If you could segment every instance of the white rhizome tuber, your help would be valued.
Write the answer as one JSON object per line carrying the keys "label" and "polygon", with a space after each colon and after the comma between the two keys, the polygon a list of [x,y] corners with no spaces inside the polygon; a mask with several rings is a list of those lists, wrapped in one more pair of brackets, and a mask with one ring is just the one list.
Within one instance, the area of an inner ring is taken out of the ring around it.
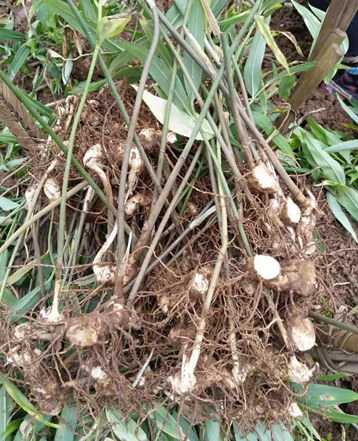
{"label": "white rhizome tuber", "polygon": [[279,276],[281,269],[279,262],[274,258],[270,256],[266,255],[256,255],[253,259],[253,266],[256,273],[259,277],[265,280],[271,280],[276,278]]}
{"label": "white rhizome tuber", "polygon": [[45,182],[44,184],[44,188],[43,189],[45,194],[49,200],[51,202],[52,202],[61,197],[61,192],[60,187],[57,181],[56,180],[52,178],[48,178]]}
{"label": "white rhizome tuber", "polygon": [[254,168],[249,179],[249,182],[252,188],[259,192],[268,193],[274,193],[278,192],[280,188],[277,180],[274,175],[269,169],[266,164],[261,163],[254,167]]}
{"label": "white rhizome tuber", "polygon": [[292,382],[299,383],[299,384],[306,383],[310,381],[315,371],[315,367],[311,368],[311,369],[306,365],[298,360],[295,356],[292,356],[289,361],[287,375],[287,379]]}
{"label": "white rhizome tuber", "polygon": [[288,321],[287,328],[288,335],[291,342],[296,350],[303,352],[312,349],[315,344],[316,339],[314,327],[312,323],[309,318],[305,317],[297,316]]}

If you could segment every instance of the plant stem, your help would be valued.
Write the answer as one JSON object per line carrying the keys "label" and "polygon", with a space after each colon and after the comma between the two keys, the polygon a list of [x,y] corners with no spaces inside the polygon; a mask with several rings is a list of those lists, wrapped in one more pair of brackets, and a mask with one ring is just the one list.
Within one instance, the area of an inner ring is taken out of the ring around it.
{"label": "plant stem", "polygon": [[[89,89],[100,48],[97,44],[92,59],[87,79],[82,97],[74,119],[68,143],[68,149],[64,174],[61,199],[59,225],[56,270],[56,275],[53,301],[50,314],[58,315],[58,311],[59,301],[62,284],[62,272],[63,262],[64,244],[66,224],[66,198],[71,165],[71,160],[73,153],[74,142],[77,129],[87,97]],[[101,17],[101,6],[99,6],[98,21]]]}
{"label": "plant stem", "polygon": [[169,219],[171,213],[174,209],[179,198],[192,173],[197,162],[202,152],[202,144],[198,149],[188,169],[169,206],[158,228],[146,255],[140,270],[136,278],[128,299],[128,301],[132,303],[139,289],[156,247],[162,235],[162,233]]}
{"label": "plant stem", "polygon": [[[124,155],[122,163],[120,181],[118,201],[118,231],[117,254],[117,259],[118,269],[120,268],[124,257],[125,249],[124,220],[125,213],[124,211],[127,176],[129,161],[137,121],[142,101],[144,91],[150,68],[157,46],[159,39],[159,22],[157,10],[154,2],[152,10],[154,21],[154,30],[152,42],[143,68],[131,119],[128,129],[128,133],[126,141]],[[119,286],[116,282],[116,292]]]}

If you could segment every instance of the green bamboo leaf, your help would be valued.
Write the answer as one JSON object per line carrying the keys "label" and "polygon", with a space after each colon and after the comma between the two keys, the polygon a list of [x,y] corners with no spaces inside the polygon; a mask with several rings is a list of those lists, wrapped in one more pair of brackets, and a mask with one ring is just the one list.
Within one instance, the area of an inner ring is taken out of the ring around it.
{"label": "green bamboo leaf", "polygon": [[249,54],[245,64],[244,71],[244,77],[246,86],[248,91],[251,96],[255,96],[262,86],[262,77],[261,70],[265,52],[266,48],[266,41],[260,32],[256,32],[251,44]]}
{"label": "green bamboo leaf", "polygon": [[135,421],[131,419],[127,421],[122,414],[118,412],[113,412],[106,409],[106,414],[108,422],[112,424],[113,431],[117,438],[121,441],[148,441],[147,436],[141,427],[138,427]]}
{"label": "green bamboo leaf", "polygon": [[73,441],[75,436],[75,430],[78,420],[78,409],[73,407],[64,406],[60,416],[60,423],[55,435],[54,441]]}
{"label": "green bamboo leaf", "polygon": [[336,198],[332,193],[328,192],[326,196],[328,204],[332,212],[336,218],[352,236],[357,243],[358,241],[357,236],[348,218],[342,209]]}
{"label": "green bamboo leaf", "polygon": [[4,376],[0,373],[0,381],[3,385],[10,397],[24,410],[29,414],[40,420],[41,422],[50,427],[58,429],[56,428],[60,427],[56,424],[51,423],[46,421],[33,405],[19,389],[9,380]]}
{"label": "green bamboo leaf", "polygon": [[[172,103],[169,120],[169,130],[185,137],[189,138],[196,124],[196,118],[183,111],[174,104]],[[147,105],[159,122],[163,125],[166,110],[167,100],[161,98],[154,95],[147,91],[144,91],[143,100]],[[207,120],[204,120],[202,124],[202,129],[209,140],[215,135],[214,134]],[[199,140],[203,140],[203,136],[199,132],[195,138]]]}
{"label": "green bamboo leaf", "polygon": [[1,28],[0,29],[0,41],[21,41],[27,38],[25,36],[23,33],[17,31]]}
{"label": "green bamboo leaf", "polygon": [[12,81],[23,65],[27,60],[29,56],[31,51],[29,47],[28,47],[25,42],[16,52],[16,53],[8,68],[8,76],[11,80]]}
{"label": "green bamboo leaf", "polygon": [[[174,4],[166,13],[166,17],[168,20],[173,26],[176,29],[182,25],[183,19],[183,15],[181,10]],[[187,4],[187,0],[181,0],[181,3],[185,11],[185,9]]]}
{"label": "green bamboo leaf", "polygon": [[277,45],[271,33],[270,27],[269,27],[265,21],[264,17],[260,16],[256,16],[255,19],[256,22],[259,30],[263,36],[273,52],[278,62],[290,73],[290,70],[286,59],[282,52]]}
{"label": "green bamboo leaf", "polygon": [[317,381],[327,381],[340,380],[346,377],[347,374],[346,374],[336,373],[338,374],[333,374],[323,375],[316,378]]}
{"label": "green bamboo leaf", "polygon": [[[191,3],[189,3],[190,10],[187,27],[189,31],[193,37],[196,41],[197,45],[202,49],[204,48],[205,26],[205,14],[201,2],[197,0],[195,1],[191,0]],[[183,61],[185,66],[189,73],[192,80],[197,89],[199,89],[201,82],[203,72],[201,68],[187,52],[185,52],[183,57]],[[184,82],[187,94],[191,100],[195,99],[194,98],[194,93],[185,77]],[[187,41],[192,47],[193,45],[188,38]]]}
{"label": "green bamboo leaf", "polygon": [[98,22],[97,29],[97,42],[100,46],[104,41],[116,36],[122,32],[127,24],[131,20],[131,15],[128,11],[118,16],[108,16],[104,17]]}

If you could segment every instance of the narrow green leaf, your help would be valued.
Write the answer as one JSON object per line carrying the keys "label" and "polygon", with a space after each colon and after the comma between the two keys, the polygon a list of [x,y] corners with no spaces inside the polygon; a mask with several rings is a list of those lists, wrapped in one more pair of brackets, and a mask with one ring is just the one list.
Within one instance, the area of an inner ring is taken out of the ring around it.
{"label": "narrow green leaf", "polygon": [[135,421],[130,418],[127,422],[124,417],[121,413],[112,411],[106,410],[106,415],[108,420],[113,426],[113,431],[117,438],[121,441],[149,441],[145,433],[141,427],[137,427],[137,425]]}
{"label": "narrow green leaf", "polygon": [[97,21],[97,13],[91,1],[92,0],[80,0],[80,3],[83,9],[85,15],[90,19],[94,21]]}
{"label": "narrow green leaf", "polygon": [[[189,441],[199,441],[199,438],[197,433],[194,427],[190,425],[189,421],[184,418],[185,417],[180,416],[179,420],[180,426],[182,431]],[[173,418],[177,421],[178,416],[177,412],[173,412]],[[188,433],[189,430],[189,435]]]}
{"label": "narrow green leaf", "polygon": [[[198,46],[202,49],[204,48],[205,26],[205,14],[201,2],[197,0],[191,0],[190,5],[190,10],[187,27],[189,31],[193,37],[196,41]],[[201,82],[203,72],[201,68],[187,52],[185,52],[183,57],[183,61],[185,66],[188,71],[193,82],[198,90]],[[187,94],[189,96],[190,100],[194,100],[194,93],[185,77],[184,82]],[[187,41],[192,47],[192,44],[188,38]]]}
{"label": "narrow green leaf", "polygon": [[211,8],[213,13],[215,17],[219,17],[218,16],[227,4],[227,0],[212,0],[211,3]]}
{"label": "narrow green leaf", "polygon": [[10,286],[15,284],[38,264],[38,262],[36,259],[34,260],[28,264],[23,266],[16,271],[8,278],[7,283]]}
{"label": "narrow green leaf", "polygon": [[330,420],[334,422],[345,424],[357,424],[358,422],[358,415],[355,415],[347,414],[342,411],[338,408],[333,408],[329,410],[328,414],[324,415]]}
{"label": "narrow green leaf", "polygon": [[272,441],[294,441],[294,439],[290,431],[285,425],[282,421],[272,426],[271,431],[272,429]]}
{"label": "narrow green leaf", "polygon": [[25,42],[16,52],[16,53],[8,68],[8,76],[11,80],[12,81],[23,65],[28,58],[30,54],[31,51],[29,47],[28,47]]}
{"label": "narrow green leaf", "polygon": [[332,212],[336,218],[352,236],[357,243],[358,243],[358,239],[356,234],[348,218],[345,213],[344,213],[335,196],[329,192],[328,192],[326,198],[327,196],[327,201],[330,208]]}
{"label": "narrow green leaf", "polygon": [[282,35],[284,36],[292,42],[296,49],[299,55],[303,57],[304,56],[300,47],[298,44],[296,39],[294,35],[290,32],[279,31],[275,30],[276,31],[272,31],[272,33],[274,36],[278,35]]}
{"label": "narrow green leaf", "polygon": [[244,23],[248,17],[249,17],[250,13],[249,11],[243,11],[245,12],[237,13],[229,17],[223,19],[219,21],[219,24],[223,31],[223,32],[227,31],[227,27],[237,24],[242,23]]}
{"label": "narrow green leaf", "polygon": [[131,19],[131,14],[125,12],[118,17],[116,16],[108,16],[104,17],[98,22],[97,31],[97,41],[100,46],[105,40],[106,40],[116,36],[121,33],[124,29],[126,25]]}
{"label": "narrow green leaf", "polygon": [[346,374],[342,374],[338,373],[336,374],[332,374],[320,376],[315,379],[318,381],[328,381],[339,380],[345,378]]}
{"label": "narrow green leaf", "polygon": [[262,86],[262,76],[261,72],[262,64],[264,57],[266,46],[266,41],[260,32],[256,32],[251,44],[249,54],[245,64],[244,71],[244,77],[246,86],[248,91],[251,96],[255,96]]}
{"label": "narrow green leaf", "polygon": [[60,416],[60,423],[55,435],[54,441],[73,441],[75,436],[75,430],[78,420],[78,409],[73,407],[73,408],[68,406],[64,406]]}
{"label": "narrow green leaf", "polygon": [[300,423],[309,431],[308,435],[310,434],[313,438],[313,436],[317,438],[317,440],[321,441],[321,437],[320,436],[312,424],[308,416],[304,416],[304,418],[300,417]]}
{"label": "narrow green leaf", "polygon": [[353,108],[345,104],[344,102],[338,94],[337,96],[338,100],[343,108],[353,121],[357,124],[358,124],[358,113],[356,112],[354,112]]}
{"label": "narrow green leaf", "polygon": [[326,152],[333,153],[338,153],[344,151],[349,151],[358,150],[358,140],[350,140],[333,145],[325,149]]}
{"label": "narrow green leaf", "polygon": [[358,192],[354,189],[347,186],[338,186],[336,189],[336,193],[335,195],[338,201],[349,213],[358,223]]}
{"label": "narrow green leaf", "polygon": [[[37,303],[41,299],[40,291],[41,293],[40,286],[36,286],[33,290],[29,291],[26,295],[16,300],[16,302],[10,305],[10,309],[11,321],[13,323],[21,319],[24,313],[30,311]],[[46,280],[45,285],[45,289],[49,289],[51,285],[51,280]]]}
{"label": "narrow green leaf", "polygon": [[[258,111],[253,111],[252,113],[255,124],[265,131],[265,132],[269,137],[275,129],[269,117]],[[272,140],[282,153],[291,157],[294,158],[294,154],[292,149],[287,139],[282,135],[279,132]]]}
{"label": "narrow green leaf", "polygon": [[[139,16],[139,21],[145,37],[136,39],[136,44],[140,44],[143,41],[144,46],[148,44],[148,42],[151,43],[154,35],[153,24],[147,21],[144,15]],[[174,61],[173,55],[160,37],[157,45],[156,52],[159,58],[163,60],[171,69],[173,65],[173,59]]]}
{"label": "narrow green leaf", "polygon": [[321,25],[320,21],[309,9],[297,2],[293,0],[291,0],[294,6],[298,12],[302,17],[313,39],[316,40],[320,30]]}
{"label": "narrow green leaf", "polygon": [[[157,83],[164,93],[168,96],[170,91],[170,86],[171,70],[164,61],[163,61],[156,56],[154,56],[150,68],[150,74]],[[177,106],[190,112],[191,111],[186,92],[181,80],[177,77],[175,85],[173,101]],[[148,52],[148,48],[130,42],[122,41],[122,44],[127,51],[130,52],[143,62],[146,60]]]}
{"label": "narrow green leaf", "polygon": [[7,393],[5,388],[1,386],[0,391],[0,439],[2,440],[6,440],[6,436],[5,435],[8,425],[8,423],[10,419],[12,408],[12,401],[8,394]]}
{"label": "narrow green leaf", "polygon": [[255,19],[256,22],[259,30],[263,36],[273,52],[278,62],[289,72],[290,72],[290,70],[286,59],[281,50],[280,50],[271,33],[270,27],[268,25],[265,21],[264,17],[260,16],[256,16]]}
{"label": "narrow green leaf", "polygon": [[12,30],[1,28],[0,29],[0,41],[21,41],[25,39],[26,38],[24,34],[20,32]]}
{"label": "narrow green leaf", "polygon": [[[180,27],[183,21],[183,15],[181,10],[174,4],[166,13],[166,17],[171,24],[176,28]],[[183,10],[185,10],[187,5],[187,0],[180,0],[183,8]]]}
{"label": "narrow green leaf", "polygon": [[222,440],[220,428],[220,421],[218,420],[206,420],[205,425],[205,430],[204,441],[220,441]]}
{"label": "narrow green leaf", "polygon": [[[174,104],[172,104],[169,120],[169,130],[186,137],[190,137],[191,134],[196,124],[195,118],[181,110]],[[147,105],[159,122],[163,125],[165,114],[167,101],[154,95],[147,91],[144,91],[143,100]],[[214,134],[207,120],[203,120],[202,129],[210,140],[214,135]],[[200,131],[195,139],[203,140]]]}
{"label": "narrow green leaf", "polygon": [[33,405],[19,389],[9,380],[4,376],[0,373],[0,381],[3,385],[7,392],[14,401],[24,410],[29,414],[34,416],[48,426],[58,429],[58,425],[45,421],[41,414],[37,410]]}
{"label": "narrow green leaf", "polygon": [[295,78],[293,74],[282,79],[280,83],[278,91],[280,98],[284,99],[288,99],[290,95],[291,91],[295,84]]}
{"label": "narrow green leaf", "polygon": [[62,80],[64,85],[68,85],[67,84],[69,81],[70,77],[73,67],[73,61],[71,53],[65,62],[62,71]]}
{"label": "narrow green leaf", "polygon": [[1,439],[6,441],[6,438],[19,428],[20,425],[22,421],[21,419],[16,419],[18,420],[11,421],[7,426],[6,430],[3,435],[3,438],[0,438]]}
{"label": "narrow green leaf", "polygon": [[[355,392],[349,389],[345,389],[321,384],[312,383],[308,387],[307,396],[302,397],[299,401],[305,404],[310,408],[314,409],[318,409],[323,406],[325,408],[331,407],[337,404],[349,403],[353,401],[358,400],[358,393]],[[303,390],[302,386],[295,383],[295,389],[299,392]]]}
{"label": "narrow green leaf", "polygon": [[345,185],[345,173],[339,162],[332,158],[323,148],[322,143],[313,137],[312,135],[300,128],[299,128],[294,131],[299,137],[302,141],[302,147],[307,159],[312,167],[318,167],[325,179]]}
{"label": "narrow green leaf", "polygon": [[178,429],[178,425],[176,420],[164,406],[159,406],[155,408],[155,411],[150,413],[149,416],[160,430],[166,434],[167,434],[175,439],[184,439],[184,434],[180,428]]}
{"label": "narrow green leaf", "polygon": [[9,256],[9,252],[10,251],[6,250],[0,255],[0,281],[4,279],[7,271],[8,261]]}
{"label": "narrow green leaf", "polygon": [[20,205],[12,200],[0,195],[0,208],[4,211],[10,211],[20,207]]}

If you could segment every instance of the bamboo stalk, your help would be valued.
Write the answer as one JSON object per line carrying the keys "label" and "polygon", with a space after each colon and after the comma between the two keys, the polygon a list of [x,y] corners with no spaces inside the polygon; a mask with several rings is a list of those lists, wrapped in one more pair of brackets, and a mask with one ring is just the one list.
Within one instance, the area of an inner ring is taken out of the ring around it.
{"label": "bamboo stalk", "polygon": [[322,46],[321,50],[317,55],[317,65],[309,75],[305,75],[296,88],[293,93],[290,100],[291,107],[293,111],[298,111],[298,110],[311,94],[312,92],[332,69],[343,55],[343,53],[339,46],[343,41],[347,33],[341,31],[340,29],[336,29],[327,39],[325,43]]}
{"label": "bamboo stalk", "polygon": [[[346,36],[346,33],[337,28],[335,31],[331,33],[317,54],[317,63],[314,69],[308,74],[302,76],[299,81],[289,101],[292,112],[297,112],[304,103],[311,95],[314,90],[318,87],[321,82],[332,69],[343,55],[340,45]],[[278,120],[276,126],[280,129],[281,133],[285,133],[294,118],[294,114],[290,113],[284,112]]]}
{"label": "bamboo stalk", "polygon": [[332,0],[328,9],[315,45],[308,61],[313,61],[319,58],[317,56],[332,32],[337,28],[338,28],[345,32],[348,28],[358,9],[358,0]]}

